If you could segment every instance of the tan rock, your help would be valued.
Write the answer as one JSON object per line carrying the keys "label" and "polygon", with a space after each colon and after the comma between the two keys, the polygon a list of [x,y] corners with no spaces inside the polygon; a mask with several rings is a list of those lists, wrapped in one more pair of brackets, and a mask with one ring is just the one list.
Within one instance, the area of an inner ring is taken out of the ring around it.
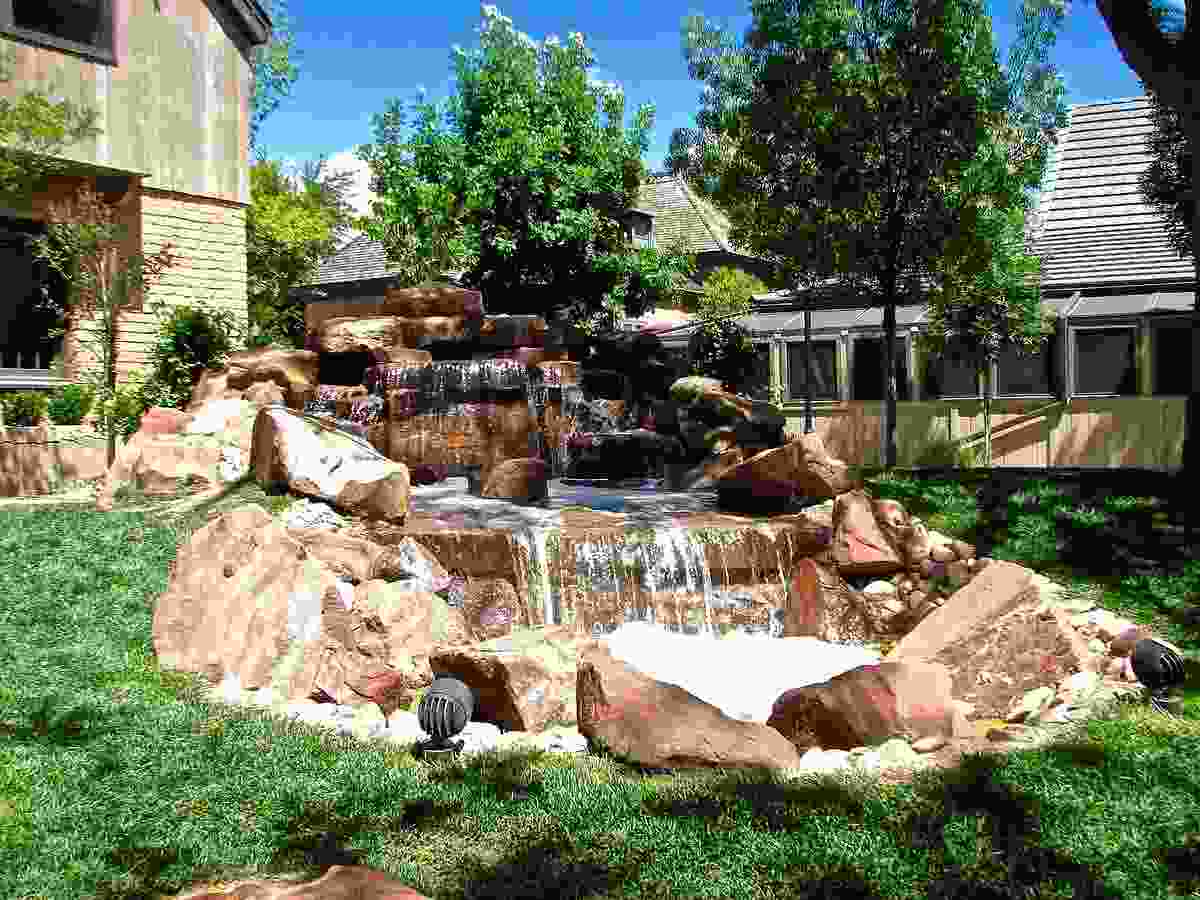
{"label": "tan rock", "polygon": [[922,579],[926,579],[931,578],[935,570],[935,564],[933,560],[928,558],[920,559],[917,569]]}
{"label": "tan rock", "polygon": [[327,501],[349,514],[402,522],[407,514],[410,481],[407,466],[387,459],[367,443],[352,436],[279,407],[263,407],[254,423],[251,466],[255,479],[267,488],[284,483],[291,491]]}
{"label": "tan rock", "polygon": [[847,464],[830,456],[817,433],[806,433],[798,436],[790,442],[797,452],[798,492],[802,497],[822,499],[834,498],[857,486],[850,475]]}
{"label": "tan rock", "polygon": [[923,754],[933,752],[940,749],[948,743],[947,737],[942,735],[936,735],[918,739],[910,745],[915,752]]}
{"label": "tan rock", "polygon": [[904,565],[897,551],[886,538],[875,519],[872,501],[863,490],[841,493],[836,500],[834,510],[834,533],[833,554],[842,575],[891,575],[904,569]]}
{"label": "tan rock", "polygon": [[329,318],[322,322],[315,335],[315,346],[318,351],[328,353],[377,353],[393,347],[423,348],[434,341],[463,340],[470,338],[475,320],[463,316],[409,317],[391,316]]}
{"label": "tan rock", "polygon": [[318,383],[318,354],[309,350],[286,350],[267,348],[230,353],[223,368],[206,370],[201,375],[193,391],[187,411],[192,412],[215,399],[240,399],[254,383],[271,382],[277,385],[286,398],[288,407],[298,410],[303,408],[305,394],[315,389]]}
{"label": "tan rock", "polygon": [[365,680],[391,670],[399,671],[412,691],[431,682],[427,656],[432,644],[465,640],[466,630],[460,613],[432,594],[411,591],[376,579],[352,588],[314,556],[260,505],[246,504],[219,515],[197,531],[179,549],[166,591],[155,601],[152,630],[155,652],[163,668],[206,675],[212,685],[234,677],[244,690],[270,687],[282,700],[299,701],[319,691],[341,703],[368,702],[353,687],[367,685]]}
{"label": "tan rock", "polygon": [[447,571],[429,550],[411,537],[405,537],[395,544],[380,544],[348,532],[325,529],[288,528],[289,534],[301,544],[309,556],[318,560],[336,574],[354,583],[365,582],[374,579],[420,584],[420,589],[429,592],[443,590],[449,579]]}
{"label": "tan rock", "polygon": [[145,435],[155,435],[174,434],[183,430],[193,419],[192,415],[182,410],[154,406],[148,409],[142,416],[138,430]]}
{"label": "tan rock", "polygon": [[1036,601],[1036,588],[1032,584],[1033,571],[1010,562],[995,562],[971,580],[969,584],[954,594],[953,603],[947,603],[934,613],[928,616],[898,643],[888,656],[888,660],[931,658],[947,645],[961,638],[981,622],[1004,614],[1023,602]]}
{"label": "tan rock", "polygon": [[234,900],[241,898],[260,900],[355,900],[429,900],[425,896],[382,872],[361,866],[333,865],[317,879],[299,883],[292,881],[255,879],[200,887],[179,895],[179,900]]}
{"label": "tan rock", "polygon": [[875,636],[878,626],[872,617],[867,605],[857,593],[850,590],[834,569],[810,558],[799,560],[795,565],[784,615],[784,637],[813,636],[825,641],[854,640],[867,640]]}
{"label": "tan rock", "polygon": [[529,623],[529,612],[519,601],[517,593],[512,583],[502,578],[474,578],[467,581],[462,610],[472,641],[485,641],[510,634],[515,626]]}
{"label": "tan rock", "polygon": [[777,730],[763,724],[731,720],[718,709],[677,686],[655,680],[611,655],[607,647],[597,642],[589,642],[580,648],[577,680],[577,714],[579,730],[592,745],[643,766],[678,768],[763,768],[781,771],[799,766],[800,754]]}
{"label": "tan rock", "polygon": [[976,549],[973,545],[967,543],[960,540],[952,540],[950,544],[951,548],[959,559],[965,560],[975,557]]}
{"label": "tan rock", "polygon": [[509,636],[469,647],[439,649],[432,654],[431,665],[435,672],[457,678],[472,688],[475,698],[474,721],[490,722],[507,731],[539,732],[556,723],[571,725],[576,721],[576,688],[578,651],[583,639],[573,634],[569,627],[550,627],[517,632]]}
{"label": "tan rock", "polygon": [[392,347],[383,347],[372,351],[373,362],[377,365],[390,365],[401,366],[405,368],[428,368],[432,363],[432,355],[430,351],[412,348],[390,346]]}
{"label": "tan rock", "polygon": [[930,554],[933,545],[927,528],[921,520],[913,518],[909,532],[903,546],[905,563],[911,568],[920,567],[924,568],[930,564]]}
{"label": "tan rock", "polygon": [[580,364],[574,361],[564,360],[552,361],[548,360],[537,364],[542,371],[544,383],[548,385],[569,386],[579,385],[580,375]]}
{"label": "tan rock", "polygon": [[957,560],[946,563],[946,574],[956,588],[963,585],[969,581],[971,574],[964,561],[955,559]]}
{"label": "tan rock", "polygon": [[483,318],[480,328],[479,340],[482,345],[495,348],[515,349],[521,347],[531,347],[538,348],[543,347],[548,330],[547,322],[541,317],[534,315],[488,315]]}
{"label": "tan rock", "polygon": [[388,458],[403,463],[411,468],[423,464],[448,464],[450,459],[446,435],[425,431],[407,433],[402,437],[397,437],[388,446]]}
{"label": "tan rock", "polygon": [[955,553],[948,545],[942,544],[934,544],[930,551],[930,557],[934,562],[941,563],[950,563],[959,559]]}
{"label": "tan rock", "polygon": [[543,460],[534,458],[507,459],[489,471],[484,482],[482,496],[526,503],[546,500],[548,496],[548,467]]}
{"label": "tan rock", "polygon": [[777,699],[768,723],[790,739],[800,750],[814,746],[847,750],[860,746],[871,746],[896,737],[911,741],[929,737],[944,738],[964,736],[970,728],[952,700],[950,673],[945,666],[920,660],[887,660],[879,664],[859,667],[822,683],[789,690]]}

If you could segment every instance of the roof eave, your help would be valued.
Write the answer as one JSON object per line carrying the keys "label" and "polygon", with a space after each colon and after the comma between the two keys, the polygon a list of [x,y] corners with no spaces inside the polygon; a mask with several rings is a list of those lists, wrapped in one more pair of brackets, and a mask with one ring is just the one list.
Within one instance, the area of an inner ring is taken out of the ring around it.
{"label": "roof eave", "polygon": [[257,0],[225,0],[226,7],[232,12],[252,46],[260,46],[269,43],[272,30],[272,23],[270,18]]}

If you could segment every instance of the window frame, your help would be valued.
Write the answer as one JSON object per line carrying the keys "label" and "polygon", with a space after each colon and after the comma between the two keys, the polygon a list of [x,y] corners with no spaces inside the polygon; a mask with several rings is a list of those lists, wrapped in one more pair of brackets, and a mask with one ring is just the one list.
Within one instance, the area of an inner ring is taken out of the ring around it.
{"label": "window frame", "polygon": [[[818,344],[829,344],[833,346],[834,354],[834,365],[833,369],[834,385],[833,397],[825,397],[813,396],[813,403],[835,403],[840,401],[842,397],[841,375],[838,364],[840,337],[836,335],[828,336],[823,334],[813,336],[811,342],[814,347]],[[805,342],[802,336],[797,339],[783,339],[783,376],[784,398],[785,402],[801,402],[806,399],[804,395],[792,396],[791,359],[790,347],[795,346],[802,348]]]}
{"label": "window frame", "polygon": [[1046,363],[1048,371],[1048,393],[1002,393],[999,389],[1000,362],[999,357],[991,367],[992,384],[996,387],[993,393],[994,398],[1013,399],[1035,399],[1054,398],[1057,394],[1056,387],[1059,373],[1057,363],[1059,352],[1055,341],[1061,341],[1061,331],[1057,329],[1046,340],[1041,352],[1046,354]]}
{"label": "window frame", "polygon": [[116,41],[114,7],[114,0],[99,0],[104,25],[103,30],[107,37],[107,45],[82,43],[48,33],[24,28],[14,24],[13,0],[0,0],[0,35],[22,43],[61,51],[76,55],[97,63],[116,65],[115,45]]}
{"label": "window frame", "polygon": [[[1126,317],[1102,319],[1098,317],[1084,325],[1071,325],[1069,331],[1068,360],[1068,377],[1072,397],[1102,399],[1140,396],[1138,347],[1139,337],[1139,319]],[[1119,330],[1131,332],[1133,341],[1134,390],[1131,394],[1083,392],[1079,390],[1079,366],[1077,336],[1081,332],[1104,331]]]}
{"label": "window frame", "polygon": [[[948,400],[953,401],[971,401],[983,399],[983,386],[979,374],[975,373],[975,394],[946,394],[928,391],[925,377],[921,381],[920,390],[923,397],[932,401]],[[927,359],[925,362],[926,366],[936,361]],[[953,340],[955,335],[951,334],[947,340]],[[993,366],[993,377],[995,375]]]}

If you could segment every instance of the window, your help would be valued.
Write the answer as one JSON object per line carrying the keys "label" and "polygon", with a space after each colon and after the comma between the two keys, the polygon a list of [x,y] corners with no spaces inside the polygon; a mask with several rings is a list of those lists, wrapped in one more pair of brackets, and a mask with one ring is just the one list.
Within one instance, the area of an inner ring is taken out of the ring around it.
{"label": "window", "polygon": [[[813,400],[839,400],[837,376],[837,343],[832,340],[813,340],[811,343]],[[800,400],[806,398],[805,359],[805,343],[801,341],[787,343],[787,355],[789,399]]]}
{"label": "window", "polygon": [[51,303],[63,305],[66,295],[65,284],[60,276],[34,257],[31,239],[45,232],[43,225],[33,222],[0,218],[0,271],[5,273],[6,303],[0,305],[0,368],[33,369],[48,369],[54,355],[62,351],[63,337],[49,337],[49,330],[65,325],[62,318],[46,304],[42,292],[43,284],[49,288]]}
{"label": "window", "polygon": [[[852,400],[883,401],[884,395],[883,374],[884,370],[883,351],[883,337],[855,338],[853,345],[853,368],[851,380]],[[897,399],[903,401],[911,400],[909,382],[907,352],[905,338],[896,338],[895,369]]]}
{"label": "window", "polygon": [[946,349],[942,356],[930,358],[926,372],[925,394],[930,397],[976,397],[980,394],[978,377],[975,362],[968,357],[964,343],[959,339],[952,337],[947,340]]}
{"label": "window", "polygon": [[112,0],[0,0],[0,28],[14,37],[70,51],[80,51],[112,61]]}
{"label": "window", "polygon": [[1136,359],[1136,329],[1129,327],[1116,327],[1079,330],[1075,332],[1075,359],[1074,364],[1075,394],[1135,395],[1138,389]]}
{"label": "window", "polygon": [[1054,383],[1053,368],[1056,355],[1057,338],[1052,335],[1037,353],[1023,355],[1014,348],[1007,348],[1001,352],[997,361],[997,372],[995,394],[1000,396],[1051,395]]}
{"label": "window", "polygon": [[1155,323],[1151,341],[1154,363],[1154,394],[1189,394],[1192,388],[1192,367],[1185,362],[1192,358],[1192,322],[1185,320]]}
{"label": "window", "polygon": [[755,356],[754,373],[746,383],[740,387],[740,391],[756,401],[765,401],[769,399],[770,376],[770,352],[768,343],[755,344]]}

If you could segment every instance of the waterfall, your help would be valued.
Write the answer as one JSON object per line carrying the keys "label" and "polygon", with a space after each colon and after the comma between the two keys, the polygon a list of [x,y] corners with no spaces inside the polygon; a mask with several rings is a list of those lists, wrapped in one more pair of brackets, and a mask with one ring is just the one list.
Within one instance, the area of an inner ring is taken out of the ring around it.
{"label": "waterfall", "polygon": [[531,527],[513,534],[517,545],[524,549],[526,563],[523,567],[526,573],[526,585],[531,594],[537,594],[543,606],[544,622],[547,626],[561,624],[556,613],[556,604],[551,584],[549,556],[547,546],[550,529],[546,527]]}

